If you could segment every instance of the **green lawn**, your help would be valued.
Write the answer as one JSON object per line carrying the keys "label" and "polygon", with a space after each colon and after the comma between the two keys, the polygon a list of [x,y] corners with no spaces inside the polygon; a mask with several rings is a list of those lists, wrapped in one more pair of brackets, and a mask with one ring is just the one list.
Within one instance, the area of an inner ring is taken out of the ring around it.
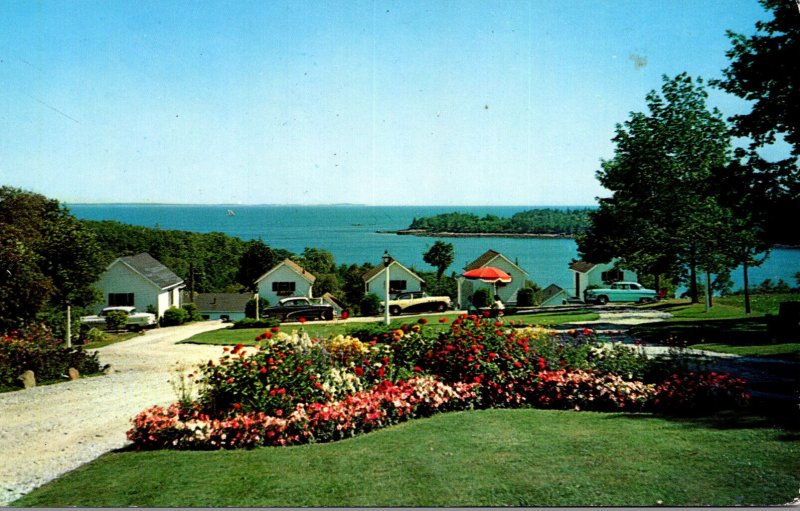
{"label": "green lawn", "polygon": [[[202,344],[231,345],[240,343],[246,345],[254,345],[256,336],[260,335],[265,329],[227,329],[198,334],[184,341],[186,343]],[[526,324],[549,326],[580,321],[596,320],[600,316],[595,313],[578,310],[558,313],[543,313],[519,315],[511,315],[504,318],[504,322],[516,321]],[[307,323],[302,325],[298,323],[286,324],[280,327],[282,331],[289,332],[302,329],[309,333],[312,338],[324,338],[340,334],[346,334],[348,329],[357,328],[365,323],[358,323],[350,321],[334,321],[327,323]],[[458,312],[444,315],[426,315],[404,316],[391,319],[391,327],[398,328],[404,324],[417,324],[418,318],[425,318],[427,323],[423,328],[430,332],[437,332],[449,329],[452,321],[458,317]],[[438,322],[443,316],[448,320],[444,325]],[[379,321],[372,324],[383,324]]]}
{"label": "green lawn", "polygon": [[762,422],[720,416],[713,420],[666,419],[643,414],[611,414],[520,409],[452,413],[410,422],[338,443],[232,451],[111,452],[16,501],[14,506],[149,507],[454,506],[663,506],[717,506],[785,504],[797,496],[800,485],[800,435]]}
{"label": "green lawn", "polygon": [[659,323],[653,323],[636,326],[630,331],[633,335],[647,342],[664,343],[675,343],[690,347],[746,356],[758,356],[800,360],[800,344],[784,339],[774,339],[769,334],[767,326],[767,314],[777,315],[780,302],[800,300],[800,294],[774,294],[751,296],[752,315],[745,315],[742,296],[715,298],[713,307],[706,313],[704,304],[691,304],[686,300],[672,300],[648,306],[648,307],[673,313],[673,318]]}

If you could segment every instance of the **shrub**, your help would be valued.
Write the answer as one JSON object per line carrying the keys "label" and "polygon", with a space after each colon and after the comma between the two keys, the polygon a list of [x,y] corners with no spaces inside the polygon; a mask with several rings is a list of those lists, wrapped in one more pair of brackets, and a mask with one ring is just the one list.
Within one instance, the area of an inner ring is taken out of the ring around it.
{"label": "shrub", "polygon": [[353,324],[346,329],[346,334],[352,337],[356,337],[363,342],[371,342],[369,341],[386,342],[391,335],[392,329],[391,327],[382,323],[361,323],[359,324]]}
{"label": "shrub", "polygon": [[256,320],[250,317],[233,322],[233,329],[255,328],[266,329],[279,326],[281,322],[276,318],[267,318]]}
{"label": "shrub", "polygon": [[201,382],[204,387],[200,397],[203,409],[209,413],[254,412],[263,412],[279,416],[295,408],[298,403],[309,403],[322,401],[334,397],[323,389],[324,378],[329,367],[326,353],[320,349],[311,349],[311,340],[306,336],[292,338],[286,334],[279,334],[280,338],[275,340],[269,331],[258,338],[266,343],[253,349],[246,349],[240,344],[232,349],[215,364],[211,362],[204,368]]}
{"label": "shrub", "polygon": [[513,388],[516,382],[526,382],[536,370],[546,369],[546,361],[531,350],[529,337],[517,336],[513,330],[505,327],[501,321],[473,316],[460,316],[452,323],[450,332],[442,334],[420,363],[420,368],[439,377],[444,383],[453,383],[460,382],[481,384],[482,397],[487,404],[520,403],[521,397]]}
{"label": "shrub", "polygon": [[161,326],[175,326],[180,325],[188,321],[189,315],[186,310],[174,307],[171,307],[165,311],[163,316],[161,319]]}
{"label": "shrub", "polygon": [[518,307],[529,307],[534,305],[534,289],[530,288],[521,288],[517,293],[517,301],[516,303]]}
{"label": "shrub", "polygon": [[192,303],[186,303],[182,305],[182,309],[187,313],[187,321],[203,321],[204,319],[197,308],[196,304]]}
{"label": "shrub", "polygon": [[128,317],[127,312],[119,310],[115,310],[108,312],[106,318],[106,326],[109,331],[118,331],[123,329],[127,325]]}
{"label": "shrub", "polygon": [[0,386],[11,388],[19,387],[18,376],[27,370],[33,371],[38,382],[51,382],[60,381],[70,366],[78,369],[81,374],[91,374],[100,372],[100,365],[97,353],[86,353],[81,347],[73,348],[66,347],[61,339],[56,339],[45,327],[33,327],[26,332],[14,332],[0,337]]}
{"label": "shrub", "polygon": [[[255,313],[256,309],[256,299],[250,299],[245,306],[245,314],[246,318],[250,318],[255,319],[256,315]],[[265,310],[269,307],[270,303],[269,300],[260,297],[258,301],[259,305],[259,318],[262,319],[265,317]]]}
{"label": "shrub", "polygon": [[489,306],[493,302],[491,292],[487,289],[483,288],[475,291],[471,299],[473,305],[477,308],[481,308]]}
{"label": "shrub", "polygon": [[360,305],[361,316],[373,316],[378,315],[381,311],[381,300],[376,294],[372,293],[367,293],[362,299]]}
{"label": "shrub", "polygon": [[682,375],[677,373],[670,376],[662,383],[656,387],[652,405],[652,410],[664,413],[689,415],[739,407],[746,405],[750,397],[746,390],[746,380],[733,377],[728,373],[697,373],[691,372]]}
{"label": "shrub", "polygon": [[101,343],[106,342],[111,338],[108,334],[97,328],[89,328],[86,332],[82,334],[82,338],[85,344]]}

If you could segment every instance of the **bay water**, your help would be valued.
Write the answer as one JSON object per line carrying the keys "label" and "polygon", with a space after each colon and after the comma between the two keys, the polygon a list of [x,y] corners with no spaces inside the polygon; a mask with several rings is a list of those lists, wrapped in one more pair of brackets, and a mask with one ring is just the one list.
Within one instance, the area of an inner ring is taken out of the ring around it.
{"label": "bay water", "polygon": [[[282,248],[300,254],[307,247],[325,249],[333,254],[337,264],[379,264],[385,250],[403,265],[421,270],[434,270],[423,261],[422,255],[438,238],[379,233],[407,228],[414,218],[458,211],[482,216],[489,214],[507,218],[517,212],[543,206],[390,206],[336,205],[315,206],[297,205],[164,205],[142,204],[67,204],[68,208],[77,218],[95,220],[114,220],[124,223],[148,227],[199,232],[219,232],[245,240],[260,239],[273,248]],[[554,284],[569,290],[572,285],[572,274],[567,265],[578,256],[576,242],[571,239],[482,237],[478,238],[441,238],[454,245],[455,261],[447,271],[461,273],[464,266],[491,248],[500,252],[528,272],[530,279],[543,287]],[[750,283],[755,285],[768,278],[776,282],[781,279],[795,286],[794,274],[800,271],[800,249],[775,248],[762,265],[750,269]],[[742,287],[742,273],[736,269],[732,275],[735,290]]]}

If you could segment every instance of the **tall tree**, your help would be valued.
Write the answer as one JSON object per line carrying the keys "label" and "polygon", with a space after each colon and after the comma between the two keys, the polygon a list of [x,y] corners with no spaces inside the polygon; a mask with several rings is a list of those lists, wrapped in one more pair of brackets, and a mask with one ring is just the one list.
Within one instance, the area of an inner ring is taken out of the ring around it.
{"label": "tall tree", "polygon": [[33,320],[36,316],[49,308],[61,309],[68,303],[78,306],[88,305],[96,300],[96,293],[92,286],[103,269],[99,247],[92,233],[70,215],[68,210],[56,201],[37,194],[6,186],[0,188],[0,297],[0,330],[15,328]]}
{"label": "tall tree", "polygon": [[452,243],[448,243],[438,240],[423,254],[423,260],[430,265],[437,269],[437,280],[441,279],[443,274],[452,263],[454,259],[454,247]]}
{"label": "tall tree", "polygon": [[247,242],[243,253],[239,261],[239,268],[236,276],[236,280],[247,289],[251,291],[255,291],[255,281],[276,264],[275,252],[260,239]]}
{"label": "tall tree", "polygon": [[[752,162],[761,159],[754,168],[761,176],[761,183],[765,184],[763,192],[768,198],[763,204],[767,217],[763,227],[762,237],[769,243],[800,244],[800,230],[783,228],[785,218],[796,218],[800,213],[800,126],[800,11],[796,2],[789,0],[760,0],[761,5],[773,16],[769,21],[759,21],[755,24],[757,32],[749,37],[729,31],[728,36],[733,46],[727,53],[731,65],[723,71],[724,79],[711,82],[717,87],[753,103],[750,112],[732,116],[733,135],[750,138],[749,157]],[[757,152],[776,143],[781,136],[790,148],[788,157],[767,162]]]}
{"label": "tall tree", "polygon": [[651,91],[646,97],[648,113],[632,113],[630,119],[616,128],[614,158],[602,162],[597,177],[601,184],[613,193],[610,198],[600,199],[600,208],[590,214],[591,224],[585,235],[578,237],[579,251],[584,258],[596,262],[605,262],[616,257],[623,266],[655,276],[664,274],[674,278],[685,277],[687,272],[692,300],[697,301],[697,271],[703,261],[708,259],[709,241],[716,233],[701,227],[708,222],[714,208],[707,207],[710,192],[712,170],[724,165],[729,160],[730,140],[724,120],[717,109],[709,110],[706,104],[707,94],[701,79],[694,80],[684,73],[672,78],[665,76],[661,92]]}

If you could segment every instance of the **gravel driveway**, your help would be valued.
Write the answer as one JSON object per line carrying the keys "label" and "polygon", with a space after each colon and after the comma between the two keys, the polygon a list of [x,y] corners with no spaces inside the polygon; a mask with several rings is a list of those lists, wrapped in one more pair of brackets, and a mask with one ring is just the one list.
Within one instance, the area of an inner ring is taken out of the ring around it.
{"label": "gravel driveway", "polygon": [[221,356],[223,348],[216,346],[175,344],[198,333],[228,326],[216,321],[151,330],[139,337],[98,349],[101,364],[112,364],[112,374],[0,394],[0,505],[6,505],[33,489],[110,451],[129,444],[124,434],[130,427],[130,418],[146,407],[174,402],[176,395],[170,382],[178,367],[188,367]]}

